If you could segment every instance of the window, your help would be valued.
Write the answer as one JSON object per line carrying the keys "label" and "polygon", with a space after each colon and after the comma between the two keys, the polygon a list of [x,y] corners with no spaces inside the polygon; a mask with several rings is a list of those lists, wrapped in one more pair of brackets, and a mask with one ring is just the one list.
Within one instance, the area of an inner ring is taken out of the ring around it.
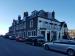
{"label": "window", "polygon": [[40,19],[39,22],[42,22]]}
{"label": "window", "polygon": [[26,28],[26,22],[24,22],[24,28]]}
{"label": "window", "polygon": [[44,22],[47,24],[49,22]]}
{"label": "window", "polygon": [[54,24],[52,23],[48,23],[52,25]]}
{"label": "window", "polygon": [[36,31],[32,31],[32,36],[36,36]]}
{"label": "window", "polygon": [[58,24],[53,24],[56,25]]}
{"label": "window", "polygon": [[26,36],[26,32],[24,32],[24,38]]}
{"label": "window", "polygon": [[31,32],[28,32],[28,36],[31,36]]}
{"label": "window", "polygon": [[31,20],[30,23],[30,28],[34,27],[33,26],[33,20]]}
{"label": "window", "polygon": [[32,32],[32,36],[34,36],[33,30]]}
{"label": "window", "polygon": [[36,35],[36,31],[33,31],[34,35],[35,37]]}
{"label": "window", "polygon": [[44,38],[45,36],[45,31],[41,31],[41,34]]}

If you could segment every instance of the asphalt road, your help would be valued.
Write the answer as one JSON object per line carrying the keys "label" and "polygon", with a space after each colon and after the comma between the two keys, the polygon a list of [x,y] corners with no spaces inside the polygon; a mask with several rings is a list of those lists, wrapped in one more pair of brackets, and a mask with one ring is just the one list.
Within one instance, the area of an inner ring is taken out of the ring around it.
{"label": "asphalt road", "polygon": [[16,40],[12,40],[1,38],[0,39],[0,56],[67,56],[67,55],[60,53],[57,52],[44,50],[43,48],[39,47],[31,46],[24,43],[20,43],[15,41]]}

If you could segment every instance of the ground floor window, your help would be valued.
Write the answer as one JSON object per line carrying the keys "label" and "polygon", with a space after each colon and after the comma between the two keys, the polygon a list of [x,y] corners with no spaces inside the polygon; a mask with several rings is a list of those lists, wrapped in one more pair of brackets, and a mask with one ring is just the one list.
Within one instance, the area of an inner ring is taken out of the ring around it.
{"label": "ground floor window", "polygon": [[36,31],[32,31],[32,36],[36,36]]}
{"label": "ground floor window", "polygon": [[41,31],[41,35],[45,37],[45,31]]}
{"label": "ground floor window", "polygon": [[28,31],[27,35],[30,36],[36,36],[37,34],[37,32],[33,30],[34,31]]}
{"label": "ground floor window", "polygon": [[36,36],[36,31],[34,31],[34,36]]}
{"label": "ground floor window", "polygon": [[34,32],[32,30],[32,36],[34,36]]}
{"label": "ground floor window", "polygon": [[24,32],[24,38],[26,36],[26,32]]}
{"label": "ground floor window", "polygon": [[28,36],[31,36],[31,32],[28,32]]}

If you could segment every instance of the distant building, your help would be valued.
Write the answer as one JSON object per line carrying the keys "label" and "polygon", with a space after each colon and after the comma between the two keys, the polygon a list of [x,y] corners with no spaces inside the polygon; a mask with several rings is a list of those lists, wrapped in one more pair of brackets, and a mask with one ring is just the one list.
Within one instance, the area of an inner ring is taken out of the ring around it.
{"label": "distant building", "polygon": [[70,30],[68,31],[70,38],[74,39],[75,37],[75,30]]}
{"label": "distant building", "polygon": [[37,36],[44,36],[44,40],[47,41],[52,41],[65,38],[66,40],[67,38],[67,34],[68,30],[67,25],[65,22],[61,22],[55,19],[55,12],[54,11],[52,12],[46,12],[43,10],[39,10],[41,11],[34,10],[29,17],[28,12],[24,12],[23,18],[22,20],[20,15],[18,16],[18,20],[13,20],[13,22],[11,26],[9,28],[9,35],[13,36],[11,35],[13,35],[17,37],[19,36],[24,37],[29,37],[34,36],[32,37]]}

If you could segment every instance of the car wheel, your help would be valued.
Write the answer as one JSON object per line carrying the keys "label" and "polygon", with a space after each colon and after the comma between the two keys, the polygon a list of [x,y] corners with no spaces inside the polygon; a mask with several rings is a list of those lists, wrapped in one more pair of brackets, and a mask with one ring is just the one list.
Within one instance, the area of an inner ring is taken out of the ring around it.
{"label": "car wheel", "polygon": [[74,50],[70,49],[67,51],[68,56],[74,56],[75,54]]}
{"label": "car wheel", "polygon": [[45,49],[48,50],[49,50],[49,46],[47,45],[45,45]]}

